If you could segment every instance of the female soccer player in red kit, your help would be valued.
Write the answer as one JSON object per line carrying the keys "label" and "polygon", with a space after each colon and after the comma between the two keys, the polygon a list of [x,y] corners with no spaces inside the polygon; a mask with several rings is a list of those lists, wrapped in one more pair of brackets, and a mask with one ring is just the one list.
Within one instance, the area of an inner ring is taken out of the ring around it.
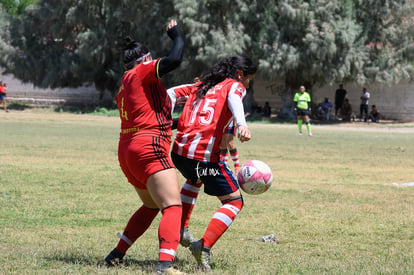
{"label": "female soccer player in red kit", "polygon": [[[175,20],[171,20],[167,28],[167,34],[173,41],[173,45],[167,56],[153,60],[147,48],[141,44],[129,38],[123,56],[126,72],[122,78],[117,99],[121,122],[121,130],[118,151],[118,157],[121,168],[128,180],[135,188],[143,204],[131,217],[115,249],[113,249],[105,259],[106,265],[111,266],[121,263],[124,256],[129,247],[146,231],[161,209],[162,217],[158,228],[159,248],[159,257],[155,272],[159,274],[183,274],[172,266],[175,256],[180,236],[180,225],[182,210],[179,185],[176,170],[169,156],[172,135],[171,126],[172,121],[171,112],[174,103],[168,95],[166,90],[162,84],[160,78],[180,65],[183,56],[184,40]],[[176,92],[177,97],[181,96]]]}
{"label": "female soccer player in red kit", "polygon": [[[171,89],[181,93],[186,90],[190,90],[191,94],[178,121],[176,137],[173,146],[171,157],[175,165],[186,179],[181,192],[181,197],[183,205],[183,215],[181,227],[181,244],[190,248],[200,267],[205,271],[210,270],[210,250],[216,242],[229,227],[243,206],[243,201],[236,178],[225,162],[221,160],[220,142],[227,127],[234,118],[238,137],[241,142],[250,140],[251,134],[247,127],[245,119],[242,101],[250,82],[254,77],[258,66],[246,56],[235,55],[221,60],[209,71],[202,74],[199,83],[195,85],[179,86]],[[204,192],[210,195],[218,197],[222,204],[211,220],[202,238],[196,242],[188,230],[188,225],[191,213],[197,198],[198,193],[202,184],[204,184]]]}

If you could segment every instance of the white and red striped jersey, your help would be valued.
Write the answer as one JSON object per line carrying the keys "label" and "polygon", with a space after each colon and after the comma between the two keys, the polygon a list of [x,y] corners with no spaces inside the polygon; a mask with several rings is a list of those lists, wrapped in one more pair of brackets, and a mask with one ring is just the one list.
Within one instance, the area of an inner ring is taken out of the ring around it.
{"label": "white and red striped jersey", "polygon": [[[191,93],[184,107],[183,112],[178,120],[177,132],[172,151],[177,154],[187,158],[201,161],[216,162],[220,161],[220,143],[226,128],[231,121],[236,117],[236,127],[240,125],[246,125],[245,121],[242,100],[246,93],[245,87],[239,82],[233,79],[227,78],[209,90],[203,98],[197,98],[196,92],[199,87],[192,85],[179,86],[171,89],[191,89]],[[183,91],[177,93],[182,95]],[[184,94],[188,94],[187,90]]]}

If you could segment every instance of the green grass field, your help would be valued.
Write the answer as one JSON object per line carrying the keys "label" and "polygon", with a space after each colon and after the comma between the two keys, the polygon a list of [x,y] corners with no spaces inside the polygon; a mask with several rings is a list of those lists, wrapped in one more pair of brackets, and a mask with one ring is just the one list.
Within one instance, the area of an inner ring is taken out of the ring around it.
{"label": "green grass field", "polygon": [[[253,137],[249,143],[237,144],[242,162],[252,159],[264,160],[272,168],[275,179],[271,190],[259,196],[244,195],[245,206],[232,226],[214,246],[212,260],[213,274],[414,274],[414,187],[395,187],[393,183],[414,182],[414,127],[401,125],[385,126],[355,124],[351,127],[325,126],[313,126],[313,137],[298,136],[296,126],[292,124],[249,124]],[[155,266],[158,252],[157,231],[159,217],[147,232],[128,252],[125,266],[111,270],[97,265],[117,243],[116,232],[121,232],[130,216],[140,205],[137,196],[122,174],[117,161],[119,118],[59,113],[32,110],[0,113],[0,274],[151,274]],[[200,238],[214,212],[219,206],[218,200],[201,193],[190,226],[195,236]],[[177,266],[185,272],[197,274],[195,261],[187,249],[179,246]],[[278,237],[279,243],[266,243],[258,241],[259,237],[272,233]]]}

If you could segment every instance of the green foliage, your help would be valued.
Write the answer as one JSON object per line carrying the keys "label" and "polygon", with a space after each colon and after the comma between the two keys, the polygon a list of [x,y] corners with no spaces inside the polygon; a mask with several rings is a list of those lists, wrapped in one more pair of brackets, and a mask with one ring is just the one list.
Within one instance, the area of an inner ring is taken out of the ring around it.
{"label": "green foliage", "polygon": [[165,34],[165,27],[169,19],[177,18],[186,38],[185,61],[177,72],[168,76],[163,80],[168,84],[187,82],[217,61],[221,57],[235,53],[250,55],[260,63],[258,75],[265,79],[284,79],[288,90],[304,83],[310,88],[314,85],[338,82],[355,81],[361,84],[374,81],[388,83],[412,78],[414,54],[413,6],[412,1],[334,0],[301,1],[283,0],[241,1],[220,0],[120,1],[109,0],[101,1],[79,1],[39,0],[36,6],[25,10],[23,14],[15,18],[7,18],[8,26],[0,31],[0,48],[3,54],[0,58],[0,64],[24,82],[31,82],[40,87],[73,87],[92,83],[101,91],[108,90],[115,94],[123,69],[121,62],[123,40],[127,35],[131,35],[149,47],[154,57],[165,55],[171,43]]}
{"label": "green foliage", "polygon": [[[5,39],[8,43],[7,56],[1,60],[0,64],[5,67],[18,78],[26,82],[33,82],[36,86],[45,87],[77,87],[84,84],[92,83],[101,91],[108,90],[115,92],[117,88],[119,79],[123,72],[123,67],[121,63],[121,53],[123,45],[123,40],[128,34],[143,40],[151,48],[155,48],[161,51],[166,51],[166,47],[160,41],[168,19],[165,13],[169,10],[168,5],[159,2],[149,1],[76,1],[40,0],[36,8],[29,9],[23,17],[11,20],[9,32],[5,34]],[[162,40],[168,40],[165,34]],[[155,56],[160,53],[154,51]]]}
{"label": "green foliage", "polygon": [[266,20],[259,20],[263,25],[257,26],[258,30],[268,30],[259,34],[255,47],[259,55],[264,57],[260,59],[261,69],[269,78],[285,78],[288,86],[295,87],[302,83],[308,83],[308,85],[341,82],[348,80],[356,81],[361,84],[373,81],[388,82],[397,82],[403,78],[408,79],[412,77],[412,63],[403,57],[411,56],[413,35],[406,35],[413,25],[401,25],[408,11],[412,11],[412,5],[402,3],[406,1],[321,1],[267,1],[264,7],[254,13],[266,14]]}
{"label": "green foliage", "polygon": [[179,14],[180,21],[182,21],[186,32],[190,50],[189,58],[202,64],[210,65],[216,62],[218,58],[236,53],[243,54],[251,42],[251,37],[246,31],[242,21],[244,16],[249,13],[249,5],[242,1],[215,1],[203,0],[201,1],[174,1],[175,8]]}
{"label": "green foliage", "polygon": [[31,5],[35,5],[37,1],[38,0],[0,0],[0,5],[6,10],[8,14],[15,16],[22,15],[25,11],[26,8]]}
{"label": "green foliage", "polygon": [[16,103],[15,102],[11,103],[7,103],[7,106],[8,110],[21,110],[30,109],[31,107],[25,104],[20,103]]}
{"label": "green foliage", "polygon": [[119,113],[118,109],[108,109],[103,107],[99,107],[94,110],[93,114],[97,115],[108,116],[115,117],[119,117]]}

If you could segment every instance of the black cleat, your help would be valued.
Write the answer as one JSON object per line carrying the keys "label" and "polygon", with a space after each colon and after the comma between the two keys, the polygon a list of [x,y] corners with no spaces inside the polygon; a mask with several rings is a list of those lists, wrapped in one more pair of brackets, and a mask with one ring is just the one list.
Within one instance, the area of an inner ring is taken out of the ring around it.
{"label": "black cleat", "polygon": [[109,267],[118,266],[123,264],[123,258],[125,255],[126,254],[119,251],[115,248],[106,256],[104,260],[105,262],[105,266]]}

